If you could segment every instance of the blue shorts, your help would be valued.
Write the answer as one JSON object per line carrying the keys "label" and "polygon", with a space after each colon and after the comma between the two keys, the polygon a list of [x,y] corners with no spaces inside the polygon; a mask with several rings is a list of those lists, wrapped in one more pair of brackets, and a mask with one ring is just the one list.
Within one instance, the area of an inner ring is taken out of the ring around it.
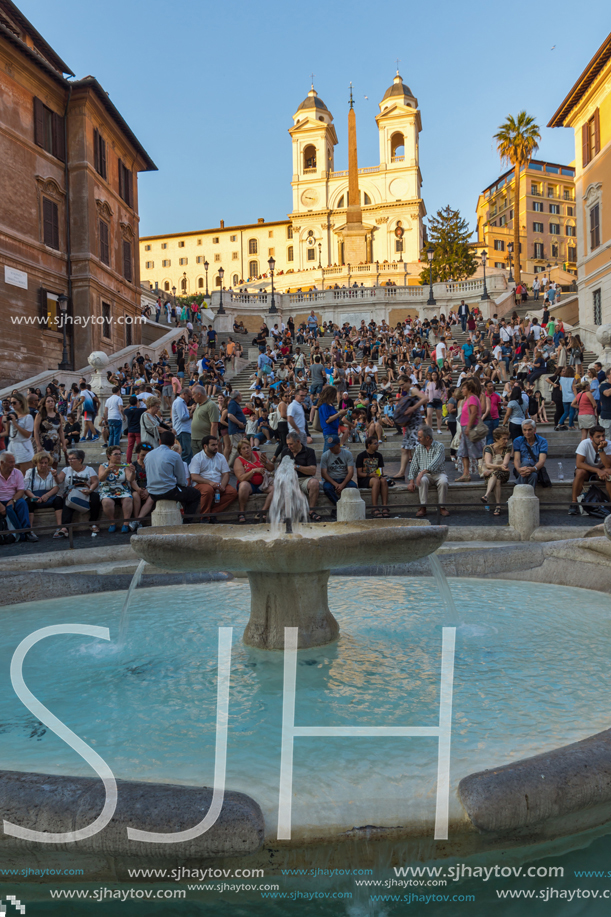
{"label": "blue shorts", "polygon": [[318,384],[313,384],[311,385],[309,390],[310,394],[318,394],[322,392],[323,384],[324,383],[320,383]]}

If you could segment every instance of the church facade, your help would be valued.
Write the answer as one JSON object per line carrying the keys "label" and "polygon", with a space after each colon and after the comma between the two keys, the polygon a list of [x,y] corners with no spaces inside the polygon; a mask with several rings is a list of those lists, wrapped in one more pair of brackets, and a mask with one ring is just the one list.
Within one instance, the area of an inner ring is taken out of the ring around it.
{"label": "church facade", "polygon": [[268,258],[274,257],[277,287],[287,289],[309,283],[307,272],[349,266],[353,271],[364,264],[417,264],[423,243],[423,218],[426,212],[421,195],[422,179],[419,164],[419,134],[422,128],[417,100],[398,73],[383,96],[376,119],[379,136],[379,164],[358,168],[357,159],[355,114],[351,103],[349,115],[349,170],[334,170],[334,151],[338,141],[332,115],[313,87],[294,115],[291,129],[293,170],[292,185],[293,209],[286,220],[234,226],[140,238],[141,278],[163,294],[193,295],[224,286],[234,288],[268,276]]}

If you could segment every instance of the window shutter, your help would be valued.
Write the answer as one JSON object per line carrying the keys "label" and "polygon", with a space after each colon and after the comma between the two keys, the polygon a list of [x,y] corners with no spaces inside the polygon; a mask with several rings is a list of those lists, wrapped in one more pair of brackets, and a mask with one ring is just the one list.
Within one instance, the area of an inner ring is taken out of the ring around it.
{"label": "window shutter", "polygon": [[42,148],[44,145],[44,106],[40,98],[34,97],[34,143]]}
{"label": "window shutter", "polygon": [[582,127],[582,167],[587,166],[590,160],[589,157],[589,124],[586,122]]}
{"label": "window shutter", "polygon": [[98,130],[94,128],[94,168],[99,174],[100,170],[99,144],[100,136]]}
{"label": "window shutter", "polygon": [[56,250],[59,250],[59,218],[58,207],[56,203],[47,198],[43,197],[43,234],[44,244]]}
{"label": "window shutter", "polygon": [[42,286],[39,291],[39,316],[41,320],[43,327],[48,327],[48,318],[47,295],[48,291],[44,288]]}
{"label": "window shutter", "polygon": [[123,273],[126,280],[131,283],[132,281],[132,257],[131,242],[124,240],[123,243]]}
{"label": "window shutter", "polygon": [[127,194],[126,201],[129,206],[133,208],[133,174],[130,170],[126,172],[127,182]]}
{"label": "window shutter", "polygon": [[110,264],[109,249],[109,235],[108,224],[103,220],[99,220],[100,244],[100,258],[104,263],[108,265]]}
{"label": "window shutter", "polygon": [[107,178],[106,157],[106,144],[104,139],[98,134],[99,140],[99,163],[100,167],[99,171],[101,176],[105,179]]}
{"label": "window shutter", "polygon": [[596,108],[594,115],[594,148],[592,152],[593,156],[598,154],[600,151],[600,123],[599,108]]}
{"label": "window shutter", "polygon": [[52,133],[53,155],[61,161],[66,162],[65,136],[64,127],[64,117],[54,112],[52,114]]}
{"label": "window shutter", "polygon": [[119,159],[118,162],[119,189],[119,196],[124,200],[124,166],[121,159]]}

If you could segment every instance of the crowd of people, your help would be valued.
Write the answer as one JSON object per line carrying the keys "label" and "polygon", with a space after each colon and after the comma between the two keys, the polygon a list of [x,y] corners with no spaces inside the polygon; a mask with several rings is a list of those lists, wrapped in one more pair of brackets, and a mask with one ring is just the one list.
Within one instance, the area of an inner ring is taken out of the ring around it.
{"label": "crowd of people", "polygon": [[[32,528],[39,508],[53,509],[57,525],[53,538],[64,538],[75,513],[88,512],[92,535],[96,536],[101,513],[113,531],[135,531],[159,500],[172,492],[189,516],[213,519],[235,503],[236,523],[244,523],[252,494],[265,496],[255,520],[265,520],[272,499],[274,469],[286,455],[293,461],[314,522],[320,520],[320,489],[334,511],[343,489],[350,486],[370,490],[374,517],[389,516],[388,491],[400,481],[419,494],[418,516],[426,516],[430,486],[436,487],[441,516],[449,515],[445,446],[436,436],[445,428],[451,434],[450,457],[460,474],[455,482],[468,483],[477,474],[484,484],[483,503],[499,516],[503,484],[513,478],[534,486],[549,487],[547,440],[537,432],[537,424],[548,423],[545,401],[555,405],[555,430],[580,428],[571,513],[586,481],[594,476],[611,496],[607,438],[611,428],[611,373],[598,364],[584,368],[582,343],[544,308],[541,320],[517,316],[485,321],[463,301],[457,310],[428,319],[409,318],[392,328],[384,321],[339,326],[319,320],[313,311],[298,327],[292,318],[261,327],[250,343],[259,353],[246,398],[225,379],[226,369],[244,354],[242,345],[233,336],[221,344],[211,324],[198,333],[185,326],[185,334],[154,362],[145,352],[107,375],[113,391],[103,406],[85,379],[69,388],[55,379],[44,391],[14,392],[2,402],[0,435],[0,514],[6,526],[23,529],[22,540],[37,540]],[[400,437],[400,466],[397,474],[388,475],[380,445],[396,432]],[[97,468],[87,464],[79,442],[103,440],[105,458]],[[312,425],[322,432],[323,450],[319,468],[312,445]],[[361,443],[354,456],[348,444]]]}

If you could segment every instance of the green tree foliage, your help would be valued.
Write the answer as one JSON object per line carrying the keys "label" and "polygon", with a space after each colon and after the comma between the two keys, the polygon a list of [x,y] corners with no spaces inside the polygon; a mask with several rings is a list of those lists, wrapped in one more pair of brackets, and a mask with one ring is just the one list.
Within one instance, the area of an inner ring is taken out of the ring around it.
{"label": "green tree foliage", "polygon": [[467,221],[462,218],[459,211],[452,209],[449,205],[437,211],[436,216],[429,217],[428,226],[428,244],[421,252],[420,259],[424,264],[420,277],[420,284],[428,284],[430,276],[427,252],[428,245],[432,245],[435,253],[432,265],[433,281],[464,280],[472,276],[477,270],[477,263],[474,252],[469,246],[469,241],[473,233],[469,230]]}

